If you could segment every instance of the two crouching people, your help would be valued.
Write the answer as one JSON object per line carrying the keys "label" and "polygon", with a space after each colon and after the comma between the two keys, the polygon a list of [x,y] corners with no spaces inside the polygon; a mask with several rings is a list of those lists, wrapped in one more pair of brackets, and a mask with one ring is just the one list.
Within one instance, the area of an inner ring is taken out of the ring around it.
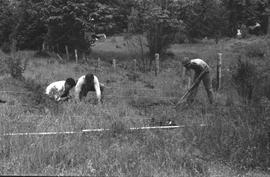
{"label": "two crouching people", "polygon": [[63,81],[57,81],[50,84],[46,89],[45,94],[49,96],[51,98],[58,102],[65,101],[66,101],[72,97],[69,95],[70,91],[73,87],[75,87],[75,91],[74,93],[75,99],[80,101],[87,96],[88,91],[92,91],[96,92],[97,99],[98,103],[101,103],[103,98],[104,85],[100,83],[99,83],[98,79],[95,75],[91,74],[87,74],[80,77],[76,83],[73,78],[69,78]]}

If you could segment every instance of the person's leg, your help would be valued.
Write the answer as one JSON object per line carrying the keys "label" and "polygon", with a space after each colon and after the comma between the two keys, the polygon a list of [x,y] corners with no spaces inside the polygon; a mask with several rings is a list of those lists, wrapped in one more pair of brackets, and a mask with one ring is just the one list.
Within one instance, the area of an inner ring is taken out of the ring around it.
{"label": "person's leg", "polygon": [[[199,86],[201,80],[198,81],[198,82],[191,91],[187,98],[187,102],[190,103],[192,103],[194,100],[197,94]],[[201,73],[195,73],[193,82],[195,82],[197,78],[200,74]]]}
{"label": "person's leg", "polygon": [[101,98],[101,103],[103,103],[104,95],[104,91],[105,85],[101,83],[98,84],[100,84]]}
{"label": "person's leg", "polygon": [[207,74],[206,72],[202,78],[205,89],[207,93],[210,104],[214,103],[213,102],[214,97],[213,92],[211,79],[210,74],[208,71]]}

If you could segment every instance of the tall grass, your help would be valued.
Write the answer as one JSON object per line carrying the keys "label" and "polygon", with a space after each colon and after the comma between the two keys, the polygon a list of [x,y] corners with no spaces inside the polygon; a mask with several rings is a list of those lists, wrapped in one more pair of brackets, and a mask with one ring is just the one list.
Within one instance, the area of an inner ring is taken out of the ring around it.
{"label": "tall grass", "polygon": [[[227,86],[232,82],[231,75],[227,73],[223,75],[228,82],[225,89],[217,94],[216,105],[208,105],[206,94],[201,85],[195,104],[177,109],[173,108],[173,102],[178,100],[168,100],[168,97],[181,97],[186,90],[180,77],[180,65],[178,60],[163,60],[161,72],[156,78],[152,72],[144,73],[138,72],[136,79],[129,77],[132,67],[122,67],[132,65],[132,61],[120,61],[117,70],[113,71],[109,62],[102,62],[101,71],[95,72],[95,60],[91,59],[89,63],[82,64],[50,62],[46,59],[40,58],[34,58],[23,73],[24,81],[19,81],[4,75],[0,82],[1,89],[24,91],[29,93],[15,96],[6,94],[7,98],[14,99],[14,104],[0,105],[0,134],[10,132],[37,132],[60,131],[79,131],[92,128],[108,128],[112,130],[106,132],[73,134],[74,135],[32,136],[0,136],[0,174],[31,174],[56,175],[108,176],[215,176],[217,172],[213,172],[213,162],[225,163],[232,168],[245,170],[259,168],[265,170],[269,167],[269,104],[267,96],[261,97],[257,105],[252,104],[244,105],[239,101],[237,96],[228,96],[232,94],[237,95],[235,88]],[[106,84],[104,104],[98,105],[94,104],[95,93],[90,93],[85,101],[79,103],[74,101],[57,104],[44,95],[44,89],[50,82],[71,77],[76,79],[89,72],[96,74],[101,82]],[[173,120],[179,125],[188,125],[183,129],[144,131],[129,131],[128,127],[136,127],[163,124],[168,119]],[[214,52],[205,52],[209,63],[215,63]],[[206,123],[208,127],[197,127],[201,123]],[[232,58],[232,63],[236,58]]]}

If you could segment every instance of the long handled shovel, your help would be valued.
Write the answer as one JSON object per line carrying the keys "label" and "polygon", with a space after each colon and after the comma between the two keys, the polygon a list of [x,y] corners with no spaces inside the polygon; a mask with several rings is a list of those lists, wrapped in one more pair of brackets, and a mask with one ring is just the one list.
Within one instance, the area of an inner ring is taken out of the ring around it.
{"label": "long handled shovel", "polygon": [[193,83],[192,85],[185,93],[180,99],[175,106],[176,107],[180,104],[184,102],[186,97],[190,94],[193,89],[199,82],[201,78],[206,72],[208,70],[204,69],[206,70],[203,70]]}

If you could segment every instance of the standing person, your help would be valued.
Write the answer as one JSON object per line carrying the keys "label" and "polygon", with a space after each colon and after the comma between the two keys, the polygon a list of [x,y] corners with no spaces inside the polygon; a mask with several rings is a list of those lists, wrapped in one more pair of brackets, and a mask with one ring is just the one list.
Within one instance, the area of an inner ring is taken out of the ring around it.
{"label": "standing person", "polygon": [[58,81],[51,83],[46,89],[45,94],[52,98],[56,101],[64,101],[70,99],[69,92],[76,84],[75,80],[72,78],[67,78],[66,80]]}
{"label": "standing person", "polygon": [[81,100],[82,100],[82,98],[86,97],[88,92],[90,91],[94,91],[96,92],[97,100],[98,98],[98,103],[102,102],[103,93],[104,87],[104,85],[98,82],[100,81],[98,79],[95,75],[91,74],[88,74],[84,75],[79,78],[77,83],[75,87],[75,98]]}
{"label": "standing person", "polygon": [[[188,102],[193,102],[198,90],[199,85],[202,79],[206,91],[207,93],[210,104],[214,103],[213,102],[213,92],[210,74],[210,68],[206,62],[201,59],[184,59],[182,62],[183,66],[188,70],[192,69],[195,73],[194,78],[194,82],[197,81],[197,83],[194,87],[187,99]],[[201,78],[198,78],[199,77]]]}

